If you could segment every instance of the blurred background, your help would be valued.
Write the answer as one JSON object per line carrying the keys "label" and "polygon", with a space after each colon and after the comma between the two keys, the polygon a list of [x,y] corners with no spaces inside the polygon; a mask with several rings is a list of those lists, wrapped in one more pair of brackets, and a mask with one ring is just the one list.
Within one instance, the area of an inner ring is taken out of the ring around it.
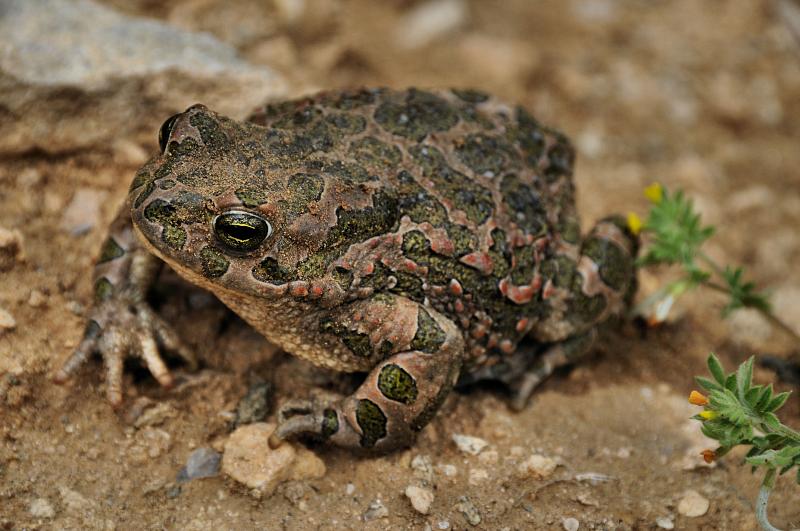
{"label": "blurred background", "polygon": [[[191,528],[259,525],[302,529],[310,517],[318,528],[357,527],[376,492],[382,494],[390,516],[371,524],[384,528],[462,528],[468,520],[460,496],[467,493],[489,528],[559,525],[563,517],[575,515],[585,526],[754,529],[751,504],[757,483],[744,471],[722,467],[695,469],[698,427],[684,421],[693,412],[681,405],[709,350],[716,350],[731,367],[753,353],[784,354],[795,348],[754,312],[740,311],[727,321],[715,318],[723,301],[704,292],[685,299],[666,328],[643,339],[631,334],[602,345],[596,360],[547,387],[534,408],[512,417],[496,394],[481,392],[458,398],[424,435],[414,452],[355,464],[349,454],[326,453],[327,478],[259,503],[219,480],[174,489],[174,475],[191,448],[216,441],[226,433],[220,412],[229,411],[247,385],[254,358],[270,359],[274,351],[239,327],[188,331],[212,368],[222,369],[185,394],[163,395],[148,379],[140,383],[146,393],[168,401],[175,414],[159,427],[126,426],[102,402],[98,369],[83,372],[78,390],[52,389],[46,377],[78,341],[91,289],[88,271],[135,170],[157,150],[156,131],[166,117],[198,101],[240,119],[261,103],[342,87],[373,86],[471,87],[526,106],[540,121],[563,130],[576,145],[578,201],[584,228],[607,212],[646,212],[642,188],[655,181],[688,191],[706,223],[719,227],[707,251],[721,262],[745,265],[753,281],[772,290],[775,313],[800,330],[800,68],[800,4],[792,0],[19,0],[0,1],[0,441],[0,504],[0,529],[37,525],[126,528],[143,523]],[[573,485],[536,497],[526,481],[514,480],[515,448],[535,446],[572,470],[601,469],[618,479],[606,486]],[[412,512],[401,491],[415,476],[407,462],[420,453],[460,467],[456,476],[435,476],[437,499],[432,517]],[[479,433],[493,445],[495,462],[464,461],[448,443],[452,431]],[[795,491],[778,490],[772,504],[778,526],[800,525]],[[193,294],[168,318],[178,320],[189,310],[218,324],[226,319],[222,308]],[[708,512],[690,521],[677,508],[687,488],[712,501]],[[644,294],[664,284],[667,271],[641,273]],[[788,423],[796,426],[800,408],[796,399],[787,406]],[[31,502],[44,499],[53,511],[33,511]],[[311,377],[284,390],[299,396]],[[630,411],[649,419],[651,426],[641,427]],[[345,495],[340,486],[353,482],[357,492]],[[761,380],[774,380],[774,374],[759,368]],[[300,369],[289,364],[288,381]]]}

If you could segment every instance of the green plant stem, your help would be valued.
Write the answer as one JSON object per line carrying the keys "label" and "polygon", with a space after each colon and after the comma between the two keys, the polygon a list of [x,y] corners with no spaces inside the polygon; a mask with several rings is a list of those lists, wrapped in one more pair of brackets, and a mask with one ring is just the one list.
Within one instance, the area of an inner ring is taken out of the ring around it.
{"label": "green plant stem", "polygon": [[767,471],[761,486],[757,500],[756,507],[756,517],[761,528],[767,531],[780,531],[779,529],[770,524],[767,513],[769,497],[774,486],[775,482],[776,470],[770,467]]}
{"label": "green plant stem", "polygon": [[[755,309],[772,325],[787,334],[795,343],[800,344],[800,335],[785,323],[776,317],[770,312],[761,308],[750,306]],[[713,290],[729,295],[730,291],[724,286],[715,283],[711,281],[703,281],[702,284]]]}
{"label": "green plant stem", "polygon": [[724,278],[724,270],[710,257],[702,251],[698,250],[697,253],[697,257],[701,259],[704,262],[711,268],[713,272],[719,276]]}

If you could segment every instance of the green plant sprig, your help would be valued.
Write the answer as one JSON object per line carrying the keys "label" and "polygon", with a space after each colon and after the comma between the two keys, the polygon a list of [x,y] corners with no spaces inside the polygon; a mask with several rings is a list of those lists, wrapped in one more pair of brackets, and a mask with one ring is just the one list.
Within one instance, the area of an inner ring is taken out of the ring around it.
{"label": "green plant sprig", "polygon": [[751,465],[754,473],[758,468],[765,468],[766,472],[760,489],[756,512],[759,523],[764,529],[775,530],[767,518],[767,506],[770,493],[774,487],[776,476],[784,474],[797,466],[796,482],[800,485],[800,433],[781,423],[776,413],[788,400],[790,392],[774,393],[772,385],[753,385],[752,378],[754,357],[750,357],[734,373],[726,374],[718,358],[712,352],[706,360],[712,379],[698,376],[695,381],[707,392],[708,396],[693,390],[688,401],[694,405],[703,406],[704,410],[692,418],[702,422],[701,429],[704,435],[719,442],[717,450],[707,450],[702,453],[707,463],[718,459],[739,445],[751,446],[744,460]]}
{"label": "green plant sprig", "polygon": [[646,233],[651,236],[646,252],[638,259],[637,266],[647,266],[660,264],[679,265],[683,270],[683,275],[643,301],[633,309],[634,313],[647,314],[655,307],[655,321],[663,321],[675,300],[686,291],[703,286],[726,295],[728,300],[721,311],[723,318],[739,308],[753,308],[765,317],[771,324],[784,332],[800,345],[800,335],[773,314],[767,292],[757,290],[754,283],[746,281],[743,268],[722,267],[702,250],[702,246],[715,232],[714,226],[702,226],[700,215],[695,212],[692,201],[679,190],[673,194],[660,184],[653,184],[645,189],[645,195],[652,205],[644,223],[634,214],[628,214],[629,225],[633,231]]}

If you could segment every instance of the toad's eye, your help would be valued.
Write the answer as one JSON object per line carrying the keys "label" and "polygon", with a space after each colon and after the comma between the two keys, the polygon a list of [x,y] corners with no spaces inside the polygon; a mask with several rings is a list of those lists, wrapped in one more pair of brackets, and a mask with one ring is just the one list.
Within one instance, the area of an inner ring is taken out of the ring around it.
{"label": "toad's eye", "polygon": [[258,248],[260,244],[272,234],[272,227],[268,222],[259,216],[248,212],[232,211],[217,216],[213,221],[214,232],[220,241],[231,250],[242,252],[248,252]]}
{"label": "toad's eye", "polygon": [[162,125],[159,131],[158,136],[158,140],[160,148],[163,154],[166,150],[168,141],[174,125],[176,121],[180,114],[175,114],[168,118]]}

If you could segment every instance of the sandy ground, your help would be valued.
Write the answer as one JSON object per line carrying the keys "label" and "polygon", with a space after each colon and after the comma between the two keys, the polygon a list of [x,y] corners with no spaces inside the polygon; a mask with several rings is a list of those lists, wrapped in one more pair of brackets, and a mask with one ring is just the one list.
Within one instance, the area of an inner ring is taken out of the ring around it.
{"label": "sandy ground", "polygon": [[[78,342],[91,291],[90,270],[105,231],[137,166],[157,147],[154,130],[84,150],[53,154],[33,151],[0,159],[0,227],[20,233],[23,251],[0,276],[0,305],[17,323],[0,336],[0,529],[499,529],[568,528],[576,520],[581,529],[756,529],[753,506],[759,482],[734,454],[713,467],[702,466],[698,452],[706,446],[685,399],[709,351],[716,351],[730,368],[752,354],[788,355],[796,347],[756,316],[742,311],[726,322],[718,317],[722,301],[706,291],[684,299],[669,325],[644,331],[630,323],[602,338],[590,360],[549,380],[522,414],[509,411],[501,389],[480,388],[454,394],[412,449],[372,459],[325,447],[311,447],[328,467],[323,478],[285,483],[272,496],[260,496],[223,475],[178,484],[176,477],[192,450],[206,446],[220,449],[231,429],[232,411],[253,382],[274,381],[277,397],[304,396],[313,388],[341,389],[335,375],[316,370],[272,348],[219,303],[166,273],[156,291],[161,313],[185,335],[204,362],[199,374],[176,369],[178,388],[164,392],[139,368],[128,372],[128,404],[158,407],[161,415],[136,427],[129,407],[117,415],[104,401],[99,362],[93,362],[67,387],[52,386],[48,376]],[[773,290],[776,312],[800,330],[800,236],[796,235],[800,214],[800,49],[772,2],[757,0],[643,2],[498,0],[448,3],[456,21],[428,37],[407,26],[409,13],[424,2],[385,1],[310,2],[292,23],[255,24],[252,14],[257,2],[232,3],[221,17],[216,0],[114,1],[106,3],[128,14],[157,18],[188,29],[208,31],[236,47],[247,62],[270,65],[287,78],[293,94],[343,86],[472,86],[526,105],[543,122],[557,125],[574,139],[579,151],[576,177],[584,226],[605,213],[647,210],[641,189],[654,180],[688,191],[707,222],[719,227],[708,251],[725,263],[745,264],[754,280]],[[770,508],[774,525],[800,529],[800,488],[788,477],[780,479]],[[428,515],[417,512],[403,493],[408,485],[422,485],[435,495]],[[489,444],[478,456],[464,453],[452,442],[453,433],[480,437]],[[535,453],[559,465],[541,478],[520,468]],[[690,517],[681,502],[691,489],[710,503],[703,515]],[[642,273],[642,291],[652,291],[671,277],[668,270]],[[795,395],[782,412],[786,423],[800,427],[800,401]],[[366,521],[363,516],[377,499],[387,508],[384,517]],[[758,368],[757,381],[774,381],[774,373]]]}

